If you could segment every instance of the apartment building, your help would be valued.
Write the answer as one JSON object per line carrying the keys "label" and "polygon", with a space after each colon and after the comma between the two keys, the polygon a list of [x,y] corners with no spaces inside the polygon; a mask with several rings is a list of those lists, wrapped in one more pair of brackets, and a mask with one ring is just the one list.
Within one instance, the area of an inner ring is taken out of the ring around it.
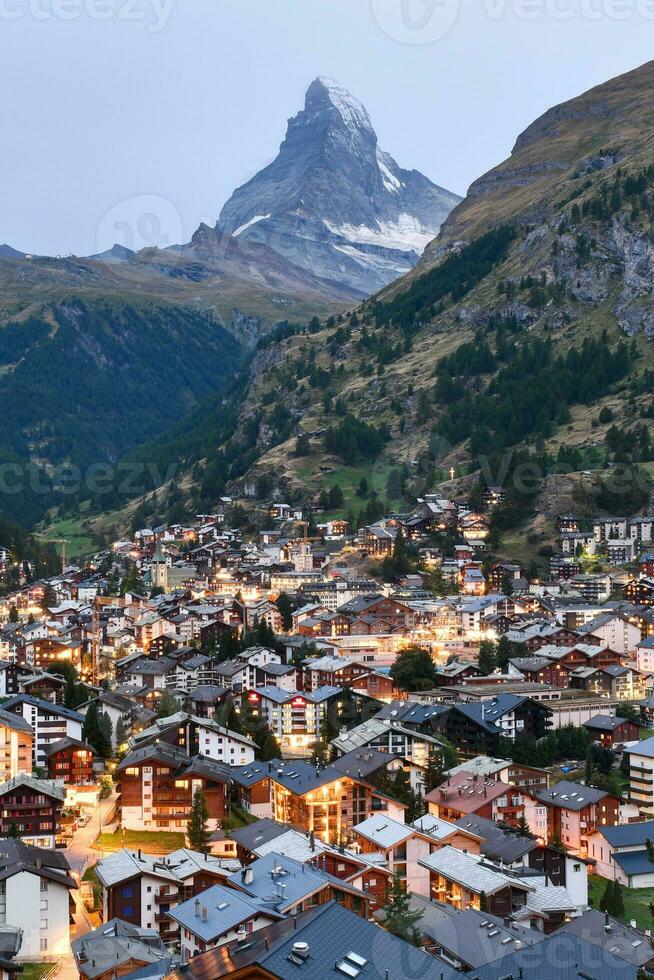
{"label": "apartment building", "polygon": [[32,774],[32,759],[34,735],[31,727],[25,719],[19,715],[0,709],[0,782],[6,781],[22,773]]}
{"label": "apartment building", "polygon": [[119,801],[121,825],[124,829],[139,830],[163,830],[186,831],[194,794],[199,788],[204,794],[209,813],[208,827],[216,830],[227,813],[230,771],[224,763],[199,755],[191,756],[172,746],[155,743],[129,752],[116,769],[120,784]]}

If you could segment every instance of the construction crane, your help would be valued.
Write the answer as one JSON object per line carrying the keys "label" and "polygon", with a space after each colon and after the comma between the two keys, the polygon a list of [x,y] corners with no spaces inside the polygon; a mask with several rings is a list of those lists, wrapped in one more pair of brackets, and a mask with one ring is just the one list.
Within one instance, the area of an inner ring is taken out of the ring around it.
{"label": "construction crane", "polygon": [[47,539],[44,543],[53,544],[57,544],[61,546],[62,570],[62,574],[65,573],[66,565],[66,546],[69,542],[69,539],[59,538],[57,539]]}

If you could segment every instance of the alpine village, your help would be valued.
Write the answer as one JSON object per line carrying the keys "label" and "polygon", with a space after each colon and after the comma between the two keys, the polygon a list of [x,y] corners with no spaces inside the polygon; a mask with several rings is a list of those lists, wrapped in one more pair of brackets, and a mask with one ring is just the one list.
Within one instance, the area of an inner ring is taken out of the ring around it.
{"label": "alpine village", "polygon": [[[463,200],[399,165],[380,148],[366,108],[335,81],[315,79],[274,163],[233,194],[214,228],[202,225],[187,246],[61,259],[1,250],[0,404],[3,416],[0,545],[0,964],[3,980],[215,980],[219,978],[494,980],[644,980],[654,975],[654,123],[654,62],[548,111],[518,137],[512,157],[475,182]],[[310,249],[292,230],[300,195],[315,239]]]}

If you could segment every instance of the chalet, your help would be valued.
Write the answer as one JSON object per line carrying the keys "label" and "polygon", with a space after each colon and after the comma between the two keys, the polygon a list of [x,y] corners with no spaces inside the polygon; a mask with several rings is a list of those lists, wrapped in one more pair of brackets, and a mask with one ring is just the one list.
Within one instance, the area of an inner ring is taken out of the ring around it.
{"label": "chalet", "polygon": [[615,664],[602,667],[594,666],[578,667],[570,672],[570,688],[597,694],[604,694],[612,699],[621,700],[634,700],[642,697],[646,689],[645,678],[638,672],[627,666]]}
{"label": "chalet", "polygon": [[313,691],[321,687],[354,687],[360,678],[367,676],[370,672],[370,668],[349,660],[339,657],[320,657],[315,660],[305,660],[303,667],[305,679],[305,686],[307,691]]}
{"label": "chalet", "polygon": [[533,794],[538,790],[546,789],[549,785],[550,774],[548,770],[500,759],[479,756],[467,760],[445,772],[445,776],[451,777],[460,772],[466,772],[474,775],[493,778]]}
{"label": "chalet", "polygon": [[654,578],[644,577],[630,580],[623,586],[623,594],[626,601],[635,605],[648,606],[654,605]]}
{"label": "chalet", "polygon": [[564,664],[536,654],[530,657],[519,657],[511,658],[508,663],[507,674],[523,678],[526,682],[552,685],[553,687],[564,688],[568,687],[570,671]]}
{"label": "chalet", "polygon": [[547,838],[548,842],[561,841],[568,850],[583,857],[587,855],[587,842],[589,837],[597,829],[618,823],[620,819],[620,800],[603,790],[564,780],[549,789],[537,794],[537,798],[547,809]]}
{"label": "chalet", "polygon": [[49,744],[45,750],[49,778],[55,780],[62,781],[67,785],[78,786],[95,784],[96,780],[93,768],[93,759],[98,753],[87,743],[67,736],[57,741]]}
{"label": "chalet", "polygon": [[308,752],[322,736],[327,724],[327,715],[332,706],[340,707],[342,688],[326,686],[318,688],[310,692],[289,691],[276,687],[266,687],[248,691],[246,698],[247,709],[255,719],[259,717],[264,718],[283,749],[290,751]]}
{"label": "chalet", "polygon": [[511,826],[517,826],[521,818],[526,819],[533,833],[542,834],[546,831],[545,808],[537,803],[534,797],[512,786],[487,777],[481,777],[465,772],[459,772],[424,797],[429,806],[429,813],[436,817],[453,822],[459,821],[464,816],[475,815]]}
{"label": "chalet", "polygon": [[341,841],[353,825],[362,821],[375,812],[384,811],[389,817],[403,821],[405,806],[391,799],[364,779],[340,772],[333,766],[317,768],[302,760],[292,761],[272,760],[268,763],[256,762],[250,766],[233,769],[231,773],[237,796],[242,806],[255,816],[270,817],[306,833],[312,833],[323,841]]}
{"label": "chalet", "polygon": [[238,866],[236,861],[226,861],[185,848],[167,854],[164,859],[143,853],[124,849],[103,857],[96,866],[97,877],[102,887],[102,915],[105,922],[115,917],[139,927],[156,930],[165,942],[179,941],[178,923],[167,915],[169,909],[219,883],[223,883]]}
{"label": "chalet", "polygon": [[169,914],[180,923],[181,947],[191,956],[239,937],[242,938],[271,922],[275,922],[336,900],[343,907],[362,916],[367,916],[368,904],[367,895],[359,889],[320,870],[273,851],[229,877],[229,889],[217,884],[206,892],[172,910]]}
{"label": "chalet", "polygon": [[352,729],[343,731],[330,743],[338,755],[345,755],[355,749],[369,748],[400,757],[423,771],[428,763],[430,751],[438,751],[443,744],[436,736],[407,727],[394,719],[374,717]]}
{"label": "chalet", "polygon": [[[354,839],[363,852],[383,855],[385,865],[402,884],[407,891],[425,895],[429,894],[429,873],[418,861],[427,856],[438,846],[430,835],[416,827],[390,819],[385,814],[374,814],[353,827]],[[452,828],[453,834],[456,835],[456,830]]]}
{"label": "chalet", "polygon": [[185,697],[184,701],[188,713],[200,718],[213,718],[215,711],[228,700],[229,693],[227,688],[215,685],[199,685]]}
{"label": "chalet", "polygon": [[246,765],[254,760],[256,745],[252,740],[219,724],[211,719],[197,717],[184,712],[178,712],[170,716],[158,719],[151,725],[132,737],[131,748],[138,749],[148,745],[164,743],[176,747],[190,756],[200,754],[212,759],[232,765]]}
{"label": "chalet", "polygon": [[512,694],[503,694],[486,701],[453,704],[447,717],[446,730],[447,738],[464,756],[495,755],[500,737],[513,738],[521,734],[527,734],[537,739],[545,735],[550,725],[551,711],[549,707],[530,698]]}
{"label": "chalet", "polygon": [[654,884],[654,865],[650,859],[648,846],[654,839],[654,820],[621,825],[599,826],[587,836],[588,859],[594,863],[595,873],[609,880],[617,879],[627,888],[651,888]]}
{"label": "chalet", "polygon": [[152,930],[140,928],[120,919],[112,919],[77,939],[71,944],[75,964],[80,980],[114,980],[118,977],[134,974],[156,979],[165,976],[172,967],[172,959],[160,937]]}
{"label": "chalet", "polygon": [[193,794],[199,787],[204,792],[209,814],[208,829],[216,829],[227,813],[230,770],[224,763],[198,755],[192,757],[172,746],[154,743],[130,752],[117,767],[120,789],[120,825],[127,830],[185,830],[190,816]]}
{"label": "chalet", "polygon": [[611,747],[617,744],[639,740],[640,725],[626,718],[603,715],[596,715],[583,725],[590,737],[591,741],[596,742],[605,747]]}
{"label": "chalet", "polygon": [[[71,874],[67,858],[61,851],[27,846],[21,841],[9,838],[3,840],[0,856],[0,879],[2,883],[0,902],[2,916],[21,931],[20,957],[34,961],[42,961],[44,956],[66,957],[69,953],[71,910],[74,906],[70,894],[78,886]],[[8,928],[3,921],[2,933]],[[3,972],[8,967],[2,962]],[[1,959],[5,958],[4,948]]]}
{"label": "chalet", "polygon": [[435,667],[436,679],[437,686],[442,687],[465,683],[468,679],[474,679],[485,676],[477,665],[472,663],[466,663],[455,660],[450,663]]}
{"label": "chalet", "polygon": [[239,857],[246,866],[254,859],[275,852],[316,868],[365,891],[369,897],[371,912],[385,904],[387,893],[392,877],[391,871],[380,863],[383,857],[379,851],[356,852],[343,846],[323,841],[311,834],[307,835],[271,820],[263,819],[231,833],[237,844]]}
{"label": "chalet", "polygon": [[480,856],[465,853],[450,846],[435,851],[422,861],[429,874],[431,898],[461,910],[469,908],[479,909],[482,892],[487,902],[486,912],[508,918],[518,910],[526,906],[528,894],[536,888],[520,878],[513,872],[503,871]]}
{"label": "chalet", "polygon": [[33,844],[38,847],[54,848],[58,831],[65,794],[63,789],[52,783],[22,773],[0,785],[0,836],[5,837],[16,834],[27,844]]}
{"label": "chalet", "polygon": [[369,556],[376,558],[391,556],[397,535],[397,531],[395,527],[378,524],[365,527],[363,531],[363,547]]}

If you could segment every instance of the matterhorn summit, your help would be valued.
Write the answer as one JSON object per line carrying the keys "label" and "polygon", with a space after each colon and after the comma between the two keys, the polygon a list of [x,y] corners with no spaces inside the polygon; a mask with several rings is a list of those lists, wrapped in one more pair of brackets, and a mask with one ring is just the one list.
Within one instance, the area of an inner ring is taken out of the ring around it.
{"label": "matterhorn summit", "polygon": [[287,133],[275,160],[235,192],[221,210],[217,228],[221,233],[264,244],[313,274],[367,296],[412,269],[460,197],[436,185],[418,171],[401,169],[390,154],[380,148],[367,109],[336,81],[320,76],[308,86],[304,108],[288,122]]}

